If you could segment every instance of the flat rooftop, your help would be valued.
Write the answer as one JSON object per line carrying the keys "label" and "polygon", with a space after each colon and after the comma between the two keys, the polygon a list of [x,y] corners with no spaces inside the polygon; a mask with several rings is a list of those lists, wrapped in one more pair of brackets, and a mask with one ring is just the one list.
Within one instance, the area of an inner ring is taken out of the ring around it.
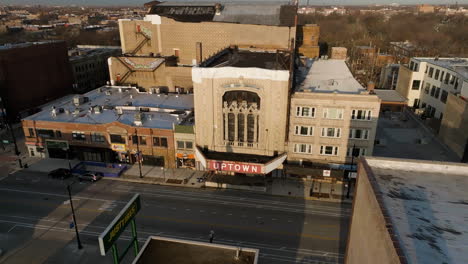
{"label": "flat rooftop", "polygon": [[[82,97],[87,97],[88,101],[76,106],[72,100],[81,95],[77,95],[70,99],[70,95],[49,103],[47,109],[30,116],[23,119],[28,120],[73,123],[96,124],[103,124],[117,122],[134,126],[135,115],[141,113],[143,117],[142,127],[168,129],[172,129],[174,124],[178,125],[183,123],[185,125],[190,124],[187,119],[192,118],[193,102],[193,94],[153,94],[145,92],[140,92],[135,88],[130,87],[104,86],[82,95]],[[52,114],[52,107],[56,108],[56,115]],[[100,111],[95,111],[95,107],[101,107]]]}
{"label": "flat rooftop", "polygon": [[406,101],[407,103],[407,99],[399,94],[396,90],[379,89],[375,89],[374,91],[377,96],[383,101],[381,102],[405,103]]}
{"label": "flat rooftop", "polygon": [[264,51],[248,50],[233,48],[229,48],[222,51],[216,55],[202,63],[199,67],[207,67],[212,68],[227,67],[250,68],[258,68],[274,70],[287,70],[289,67],[289,56],[282,53],[270,52]]}
{"label": "flat rooftop", "polygon": [[468,80],[468,58],[426,58],[418,57],[413,59],[421,62],[425,62],[454,71],[461,75],[465,80]]}
{"label": "flat rooftop", "polygon": [[381,202],[390,216],[394,231],[398,238],[403,251],[409,263],[468,263],[468,254],[466,254],[466,248],[468,244],[468,195],[466,191],[468,184],[468,164],[396,159],[366,157],[365,159],[374,174],[378,190],[382,198]]}
{"label": "flat rooftop", "polygon": [[[258,249],[241,248],[231,246],[187,240],[167,238],[164,237],[152,236],[147,241],[133,263],[134,264],[151,264],[155,263],[162,264],[219,264],[223,263],[250,264],[256,264],[258,260]],[[240,249],[238,258],[236,258],[237,252]]]}
{"label": "flat rooftop", "polygon": [[65,41],[55,40],[51,40],[49,41],[32,42],[16,43],[12,44],[8,44],[0,45],[0,51],[2,50],[6,50],[20,48],[24,48],[34,46],[50,44],[55,43],[60,43]]}
{"label": "flat rooftop", "polygon": [[307,59],[305,67],[301,67],[298,72],[298,76],[301,80],[296,87],[296,92],[310,92],[331,93],[335,92],[339,93],[358,94],[365,90],[353,76],[344,60],[330,59]]}

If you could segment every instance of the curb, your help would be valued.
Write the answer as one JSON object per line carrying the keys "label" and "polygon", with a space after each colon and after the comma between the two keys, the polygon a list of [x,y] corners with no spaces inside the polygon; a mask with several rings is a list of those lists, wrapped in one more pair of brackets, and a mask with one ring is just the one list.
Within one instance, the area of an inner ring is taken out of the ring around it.
{"label": "curb", "polygon": [[127,179],[116,177],[104,177],[101,179],[115,181],[131,182],[135,183],[148,184],[166,186],[179,187],[198,188],[202,188],[205,186],[199,186],[201,187],[196,186],[192,186],[187,184],[173,184],[161,182],[144,180],[134,179]]}

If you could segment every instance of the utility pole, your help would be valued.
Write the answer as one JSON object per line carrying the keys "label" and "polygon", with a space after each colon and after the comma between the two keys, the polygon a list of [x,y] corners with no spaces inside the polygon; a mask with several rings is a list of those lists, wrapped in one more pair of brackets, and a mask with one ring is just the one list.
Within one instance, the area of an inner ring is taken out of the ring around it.
{"label": "utility pole", "polygon": [[68,191],[71,208],[72,211],[73,221],[75,229],[77,241],[78,247],[78,249],[82,249],[83,247],[80,240],[77,224],[74,210],[73,203],[72,204],[71,189],[70,187],[73,183],[74,185],[74,182],[66,186]]}
{"label": "utility pole", "polygon": [[2,103],[1,107],[3,116],[5,120],[7,128],[8,129],[10,133],[14,144],[15,150],[15,154],[18,158],[18,160],[20,168],[23,168],[22,163],[22,161],[20,155],[21,154],[19,151],[17,144],[15,135],[13,130],[9,119],[7,116],[5,106],[6,105],[3,99],[3,98],[0,97],[0,102]]}
{"label": "utility pole", "polygon": [[137,160],[139,168],[139,177],[142,178],[143,178],[142,174],[141,163],[141,158],[140,154],[141,155],[139,147],[139,139],[137,129],[135,129],[136,140],[137,146]]}

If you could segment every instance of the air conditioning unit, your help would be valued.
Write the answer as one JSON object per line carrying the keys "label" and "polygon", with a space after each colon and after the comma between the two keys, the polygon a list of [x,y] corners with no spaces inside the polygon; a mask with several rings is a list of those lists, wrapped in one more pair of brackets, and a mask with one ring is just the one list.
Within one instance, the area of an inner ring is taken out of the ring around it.
{"label": "air conditioning unit", "polygon": [[137,126],[142,126],[144,117],[144,114],[142,113],[136,113],[134,116],[134,124]]}
{"label": "air conditioning unit", "polygon": [[102,111],[102,107],[100,106],[95,106],[94,109],[94,113],[96,114],[100,114]]}
{"label": "air conditioning unit", "polygon": [[106,90],[105,94],[109,96],[113,94],[112,93],[110,90]]}
{"label": "air conditioning unit", "polygon": [[75,96],[73,99],[73,104],[76,106],[78,106],[84,103],[84,97],[80,96]]}
{"label": "air conditioning unit", "polygon": [[122,115],[123,113],[123,109],[119,107],[120,108],[116,108],[117,112],[118,115]]}

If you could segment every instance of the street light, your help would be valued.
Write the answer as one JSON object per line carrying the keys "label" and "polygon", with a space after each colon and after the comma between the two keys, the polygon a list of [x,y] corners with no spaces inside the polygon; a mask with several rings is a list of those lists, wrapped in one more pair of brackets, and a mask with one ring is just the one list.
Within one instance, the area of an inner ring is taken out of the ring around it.
{"label": "street light", "polygon": [[142,178],[143,178],[142,174],[141,163],[141,159],[140,155],[141,155],[139,147],[139,139],[137,129],[135,129],[136,142],[137,146],[137,160],[139,167],[139,177]]}
{"label": "street light", "polygon": [[76,235],[78,247],[78,249],[82,249],[83,247],[80,240],[77,224],[75,214],[73,205],[72,201],[71,192],[71,187],[69,187],[75,183],[76,182],[72,182],[72,183],[67,185],[67,189],[68,191],[71,208],[72,211],[73,221],[75,228]]}

